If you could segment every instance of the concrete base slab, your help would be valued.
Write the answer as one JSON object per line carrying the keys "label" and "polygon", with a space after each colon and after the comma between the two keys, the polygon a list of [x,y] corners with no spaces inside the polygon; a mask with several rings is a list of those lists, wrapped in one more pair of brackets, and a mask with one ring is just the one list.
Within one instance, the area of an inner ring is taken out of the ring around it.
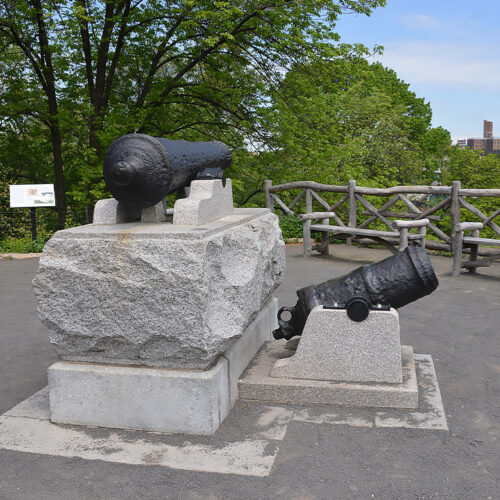
{"label": "concrete base slab", "polygon": [[[261,477],[269,475],[278,451],[278,442],[284,438],[287,426],[293,414],[292,409],[269,405],[237,408],[215,437],[182,436],[127,430],[118,430],[54,424],[50,420],[48,387],[47,387],[0,417],[0,448],[38,454],[71,457],[125,464],[162,466],[174,469]],[[243,419],[250,423],[244,431],[238,427]]]}
{"label": "concrete base slab", "polygon": [[341,405],[365,407],[418,408],[418,390],[413,353],[413,349],[409,346],[402,346],[401,352],[402,360],[403,382],[399,384],[375,383],[357,383],[335,382],[322,380],[290,379],[271,377],[271,371],[277,361],[294,354],[290,351],[285,349],[283,341],[277,341],[266,344],[260,351],[239,382],[239,394],[242,399],[313,404]]}
{"label": "concrete base slab", "polygon": [[381,428],[399,428],[448,431],[448,426],[437,378],[431,355],[414,354],[418,384],[419,398],[417,410],[392,409],[379,410],[366,408],[356,408],[316,406],[299,408],[295,410],[292,420],[318,424],[343,425],[358,427]]}
{"label": "concrete base slab", "polygon": [[61,425],[50,422],[49,395],[47,387],[0,416],[0,449],[64,457],[77,457],[88,460],[98,460],[114,463],[161,466],[173,469],[263,477],[269,475],[279,453],[280,443],[293,428],[296,433],[297,427],[290,427],[291,422],[319,425],[342,425],[378,429],[383,432],[385,428],[393,427],[439,431],[448,430],[447,423],[431,356],[425,355],[415,355],[416,368],[419,385],[419,410],[379,410],[364,408],[349,408],[337,406],[296,406],[276,404],[271,405],[255,401],[238,401],[233,409],[215,435],[207,437],[164,434],[127,430],[118,430],[78,426]]}
{"label": "concrete base slab", "polygon": [[238,341],[233,344],[210,370],[182,370],[59,361],[50,367],[48,373],[50,392],[50,402],[51,420],[56,423],[98,426],[103,427],[201,435],[211,435],[216,431],[238,398],[237,380],[263,343],[271,338],[271,332],[277,312],[277,299],[271,299],[263,308]]}

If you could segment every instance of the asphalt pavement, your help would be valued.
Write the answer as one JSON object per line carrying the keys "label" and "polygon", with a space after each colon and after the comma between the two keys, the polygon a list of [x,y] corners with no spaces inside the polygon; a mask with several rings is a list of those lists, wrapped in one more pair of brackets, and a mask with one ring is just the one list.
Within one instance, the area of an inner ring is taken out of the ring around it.
{"label": "asphalt pavement", "polygon": [[[450,431],[395,428],[369,428],[296,421],[290,421],[270,476],[262,478],[177,470],[159,466],[141,466],[30,453],[0,449],[0,500],[115,499],[258,499],[284,498],[291,500],[338,499],[500,499],[500,264],[452,279],[450,258],[437,256],[431,258],[441,283],[436,292],[400,310],[402,344],[413,345],[415,353],[432,354]],[[31,282],[36,272],[39,259],[0,260],[0,415],[47,385],[46,368],[57,359],[45,328],[38,320]],[[302,258],[300,245],[287,247],[287,270],[284,282],[276,293],[281,305],[294,305],[297,288],[347,273],[359,265],[379,260],[387,255],[386,251],[335,245],[331,248],[334,257],[314,256],[308,259]]]}

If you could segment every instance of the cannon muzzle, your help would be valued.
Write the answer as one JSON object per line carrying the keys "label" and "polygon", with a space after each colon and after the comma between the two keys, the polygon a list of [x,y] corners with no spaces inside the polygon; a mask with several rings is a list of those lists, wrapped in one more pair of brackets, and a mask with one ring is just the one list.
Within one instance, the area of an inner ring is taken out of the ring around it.
{"label": "cannon muzzle", "polygon": [[161,201],[165,196],[187,185],[194,179],[211,179],[222,178],[224,170],[231,165],[231,152],[227,145],[219,141],[203,142],[190,142],[183,140],[171,140],[153,137],[143,134],[131,134],[120,137],[112,143],[105,156],[103,169],[104,179],[110,192],[120,202],[138,208],[150,207]]}
{"label": "cannon muzzle", "polygon": [[[322,283],[297,290],[298,301],[294,307],[282,307],[278,313],[279,328],[272,333],[276,339],[284,338],[288,339],[301,334],[310,311],[318,305],[331,308],[347,308],[349,317],[355,321],[361,321],[365,319],[370,309],[380,309],[390,307],[397,309],[433,292],[438,287],[438,281],[429,258],[424,249],[418,245],[411,245],[401,252],[377,263],[363,266],[342,277],[329,280]],[[287,320],[286,315],[290,316]]]}

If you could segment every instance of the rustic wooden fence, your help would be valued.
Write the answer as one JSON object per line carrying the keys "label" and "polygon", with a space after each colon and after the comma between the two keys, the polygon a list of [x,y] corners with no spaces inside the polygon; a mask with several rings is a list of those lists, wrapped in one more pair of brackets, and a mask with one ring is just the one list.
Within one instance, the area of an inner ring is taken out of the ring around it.
{"label": "rustic wooden fence", "polygon": [[[494,220],[500,217],[500,201],[489,214],[484,213],[471,202],[473,198],[500,198],[500,189],[467,189],[461,187],[460,181],[453,181],[452,186],[399,186],[387,188],[358,187],[355,180],[350,180],[347,186],[341,186],[321,184],[311,181],[299,181],[272,186],[272,181],[268,180],[264,183],[266,206],[273,212],[276,206],[285,214],[293,216],[318,212],[319,217],[329,211],[329,219],[322,218],[322,225],[329,224],[331,219],[339,227],[363,229],[360,235],[343,235],[350,243],[353,238],[362,243],[370,243],[366,238],[368,228],[372,225],[384,225],[394,231],[394,220],[401,219],[419,220],[429,219],[427,233],[435,237],[424,240],[426,248],[453,252],[460,245],[457,225],[464,221],[479,220],[486,227],[491,229],[490,234],[500,242],[500,228]],[[491,249],[482,247],[478,251],[478,255],[491,255]],[[372,229],[374,238],[380,230]],[[329,234],[322,234],[323,240],[328,239]],[[468,212],[475,217],[467,218]],[[315,207],[321,207],[319,212]]]}

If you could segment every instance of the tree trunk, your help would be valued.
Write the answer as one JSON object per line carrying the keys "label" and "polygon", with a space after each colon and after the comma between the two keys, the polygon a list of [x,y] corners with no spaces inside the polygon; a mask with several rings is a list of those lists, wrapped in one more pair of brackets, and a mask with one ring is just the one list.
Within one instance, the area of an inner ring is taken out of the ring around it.
{"label": "tree trunk", "polygon": [[58,124],[57,124],[51,128],[51,137],[54,163],[55,185],[56,207],[58,215],[58,229],[64,229],[66,220],[67,210],[64,181],[62,150],[62,144],[60,130]]}

